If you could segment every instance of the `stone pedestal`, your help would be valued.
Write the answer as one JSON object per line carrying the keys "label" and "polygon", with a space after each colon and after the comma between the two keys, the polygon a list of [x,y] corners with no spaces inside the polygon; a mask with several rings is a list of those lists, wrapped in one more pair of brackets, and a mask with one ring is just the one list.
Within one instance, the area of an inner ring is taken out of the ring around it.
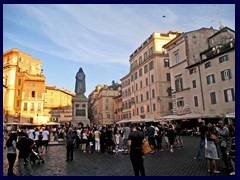
{"label": "stone pedestal", "polygon": [[88,118],[88,100],[84,94],[79,94],[74,97],[73,96],[72,103],[72,108],[73,106],[71,125],[72,123],[73,127],[77,127],[78,123],[82,122],[85,127],[87,124],[90,125],[90,120]]}

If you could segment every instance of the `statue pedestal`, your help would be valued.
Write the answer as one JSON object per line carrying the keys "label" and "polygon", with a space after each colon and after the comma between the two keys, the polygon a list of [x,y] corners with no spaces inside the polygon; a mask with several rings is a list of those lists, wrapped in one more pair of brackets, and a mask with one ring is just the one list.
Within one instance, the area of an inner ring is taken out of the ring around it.
{"label": "statue pedestal", "polygon": [[79,94],[74,97],[73,96],[72,103],[72,108],[73,106],[71,125],[72,123],[73,127],[77,127],[78,123],[82,122],[85,127],[87,124],[90,125],[90,120],[88,118],[88,100],[84,94]]}

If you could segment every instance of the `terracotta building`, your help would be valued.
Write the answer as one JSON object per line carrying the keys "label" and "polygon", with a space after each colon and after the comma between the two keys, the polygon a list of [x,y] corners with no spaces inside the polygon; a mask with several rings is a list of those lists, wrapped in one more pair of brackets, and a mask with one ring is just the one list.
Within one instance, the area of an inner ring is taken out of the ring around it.
{"label": "terracotta building", "polygon": [[37,113],[40,118],[43,114],[44,99],[45,83],[45,78],[42,73],[41,60],[35,59],[30,55],[22,52],[17,49],[12,49],[3,53],[3,70],[4,96],[3,108],[4,122],[12,122],[25,123],[23,122],[34,123],[37,119]]}

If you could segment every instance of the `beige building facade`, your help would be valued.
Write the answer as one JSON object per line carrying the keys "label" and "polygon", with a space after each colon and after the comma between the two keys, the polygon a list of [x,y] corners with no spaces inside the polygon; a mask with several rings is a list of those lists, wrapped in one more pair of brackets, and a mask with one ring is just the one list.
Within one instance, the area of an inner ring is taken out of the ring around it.
{"label": "beige building facade", "polygon": [[121,120],[123,120],[123,116],[122,107],[123,103],[122,102],[122,96],[120,93],[120,95],[113,98],[114,104],[114,119],[115,123]]}
{"label": "beige building facade", "polygon": [[[171,84],[172,90],[173,112],[177,117],[177,118],[182,117],[186,119],[216,118],[223,118],[225,113],[233,111],[233,106],[235,107],[233,100],[234,98],[230,99],[231,101],[227,111],[223,104],[224,100],[224,93],[230,95],[234,93],[235,79],[235,75],[232,75],[230,80],[226,81],[221,80],[224,68],[227,72],[230,68],[231,74],[235,74],[234,68],[235,66],[235,50],[232,49],[228,51],[225,49],[221,51],[216,51],[215,56],[209,56],[210,51],[215,50],[218,46],[225,47],[223,40],[226,42],[227,37],[233,37],[233,32],[223,37],[222,34],[224,30],[219,31],[212,28],[202,28],[197,30],[181,34],[181,35],[174,39],[164,46],[169,52],[170,62]],[[220,60],[225,58],[224,52],[229,52],[225,55],[231,60],[225,63],[219,63]],[[216,104],[216,99],[219,99],[218,104]],[[225,31],[224,34],[228,34]]]}
{"label": "beige building facade", "polygon": [[61,123],[70,122],[72,119],[72,99],[75,95],[75,94],[68,90],[64,89],[60,89],[55,86],[46,86],[45,91],[45,96],[44,113],[49,116],[48,121],[51,122],[56,122]]}
{"label": "beige building facade", "polygon": [[90,113],[91,111],[91,117],[90,121],[95,124],[100,125],[108,125],[113,124],[115,123],[114,98],[120,95],[121,88],[121,84],[115,83],[113,83],[113,84],[109,86],[107,85],[100,85],[96,86],[96,90],[89,95],[89,100],[91,100],[89,107],[91,108]]}
{"label": "beige building facade", "polygon": [[167,43],[178,35],[180,32],[171,31],[166,34],[160,33],[154,33],[138,48],[134,52],[130,57],[130,72],[126,76],[121,79],[122,85],[123,116],[123,119],[157,119],[161,117],[166,115],[171,114],[172,106],[171,89],[169,65],[169,57],[167,52],[162,46]]}

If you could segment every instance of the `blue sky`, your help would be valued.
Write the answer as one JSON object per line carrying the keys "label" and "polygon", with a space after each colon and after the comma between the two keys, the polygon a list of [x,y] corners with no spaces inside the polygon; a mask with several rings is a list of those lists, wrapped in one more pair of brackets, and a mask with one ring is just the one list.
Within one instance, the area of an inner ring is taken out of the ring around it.
{"label": "blue sky", "polygon": [[104,4],[72,4],[63,4],[59,5],[55,4],[21,4],[17,5],[13,4],[5,4],[3,7],[3,52],[13,48],[17,48],[21,51],[29,54],[35,58],[42,61],[43,72],[46,77],[46,84],[49,86],[56,86],[59,88],[65,88],[73,92],[75,87],[75,76],[79,68],[82,67],[86,75],[86,97],[92,92],[97,84],[106,84],[110,85],[112,81],[120,82],[120,79],[129,73],[129,56],[154,32],[159,32],[166,33],[171,30],[176,30],[182,32],[186,32],[198,29],[204,27],[213,27],[218,30],[220,20],[223,25],[235,30],[235,4],[172,4],[132,4],[122,5]]}

